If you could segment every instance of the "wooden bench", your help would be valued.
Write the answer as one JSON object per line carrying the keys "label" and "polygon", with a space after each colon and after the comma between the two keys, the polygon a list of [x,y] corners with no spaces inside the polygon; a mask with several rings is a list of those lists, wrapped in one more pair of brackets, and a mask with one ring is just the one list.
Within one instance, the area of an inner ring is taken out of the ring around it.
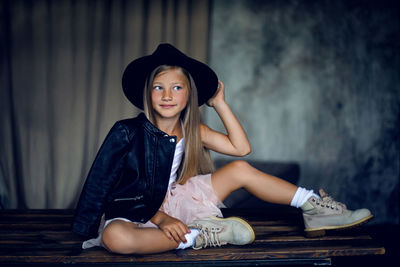
{"label": "wooden bench", "polygon": [[332,257],[337,257],[373,255],[381,255],[385,253],[385,248],[372,239],[364,227],[345,232],[332,233],[322,238],[305,238],[303,234],[303,223],[299,209],[275,206],[261,209],[223,209],[224,216],[240,216],[248,220],[254,228],[256,235],[255,243],[244,246],[238,246],[228,245],[215,248],[178,250],[152,255],[119,255],[110,253],[100,247],[82,251],[81,246],[83,238],[71,232],[70,227],[73,217],[73,210],[0,210],[0,265],[24,265],[28,263],[40,266],[48,266],[68,264],[74,264],[74,266],[105,266],[150,265],[194,265],[192,264],[230,266],[288,264],[321,264],[330,265]]}

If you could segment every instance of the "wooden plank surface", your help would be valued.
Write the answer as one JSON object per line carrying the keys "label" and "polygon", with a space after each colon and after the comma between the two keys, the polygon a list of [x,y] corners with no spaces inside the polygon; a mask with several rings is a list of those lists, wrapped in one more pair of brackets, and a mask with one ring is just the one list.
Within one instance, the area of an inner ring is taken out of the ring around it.
{"label": "wooden plank surface", "polygon": [[0,211],[0,264],[13,263],[57,263],[62,264],[107,263],[111,264],[136,263],[144,264],[157,263],[167,263],[172,264],[197,262],[213,265],[220,263],[245,263],[288,262],[292,263],[329,261],[331,257],[346,256],[380,255],[385,253],[385,249],[374,241],[367,232],[362,228],[332,234],[318,238],[305,238],[303,234],[303,228],[301,215],[297,209],[277,207],[262,209],[249,209],[243,210],[223,209],[224,216],[238,215],[248,220],[255,230],[256,238],[255,243],[244,246],[237,246],[229,245],[216,248],[176,250],[152,255],[119,255],[110,253],[100,247],[87,250],[81,250],[83,238],[70,231],[73,214],[73,210],[29,210],[25,211],[13,210],[6,210]]}

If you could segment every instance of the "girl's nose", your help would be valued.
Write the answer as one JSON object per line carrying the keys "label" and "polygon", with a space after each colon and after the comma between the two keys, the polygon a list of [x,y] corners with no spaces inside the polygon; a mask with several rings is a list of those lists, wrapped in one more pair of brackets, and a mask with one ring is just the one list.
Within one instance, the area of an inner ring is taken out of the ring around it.
{"label": "girl's nose", "polygon": [[171,90],[167,89],[165,90],[163,90],[162,99],[162,100],[169,101],[167,100],[172,100],[172,97]]}

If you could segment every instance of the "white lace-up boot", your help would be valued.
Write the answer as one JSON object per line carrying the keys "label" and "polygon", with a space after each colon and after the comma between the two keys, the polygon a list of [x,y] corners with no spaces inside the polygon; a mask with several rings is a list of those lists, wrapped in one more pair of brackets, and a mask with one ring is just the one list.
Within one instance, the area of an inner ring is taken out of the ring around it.
{"label": "white lace-up boot", "polygon": [[192,228],[197,228],[200,232],[195,241],[193,248],[196,249],[207,248],[205,247],[211,246],[215,247],[227,244],[239,245],[243,245],[252,243],[255,238],[255,234],[251,226],[243,219],[237,217],[221,218],[213,217],[208,218],[196,220],[187,227]]}
{"label": "white lace-up boot", "polygon": [[305,232],[308,237],[316,237],[325,235],[326,230],[337,230],[354,227],[364,223],[373,218],[373,216],[368,209],[348,210],[344,204],[334,200],[321,189],[319,191],[321,198],[321,200],[313,196],[309,198],[305,204],[300,208],[303,210],[303,215],[305,227]]}

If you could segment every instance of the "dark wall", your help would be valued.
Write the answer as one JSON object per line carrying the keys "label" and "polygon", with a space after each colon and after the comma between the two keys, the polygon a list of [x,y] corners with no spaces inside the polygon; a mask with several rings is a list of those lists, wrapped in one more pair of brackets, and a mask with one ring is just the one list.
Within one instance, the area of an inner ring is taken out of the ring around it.
{"label": "dark wall", "polygon": [[[400,137],[400,77],[400,14],[399,1],[304,1],[300,0],[286,1],[214,1],[212,12],[210,63],[226,86],[226,98],[246,129],[254,150],[248,158],[254,160],[298,162],[301,168],[300,185],[315,189],[322,187],[337,199],[344,202],[351,208],[369,207],[376,216],[375,222],[390,222],[399,223]],[[206,109],[206,120],[214,128],[223,129],[212,110]]]}

